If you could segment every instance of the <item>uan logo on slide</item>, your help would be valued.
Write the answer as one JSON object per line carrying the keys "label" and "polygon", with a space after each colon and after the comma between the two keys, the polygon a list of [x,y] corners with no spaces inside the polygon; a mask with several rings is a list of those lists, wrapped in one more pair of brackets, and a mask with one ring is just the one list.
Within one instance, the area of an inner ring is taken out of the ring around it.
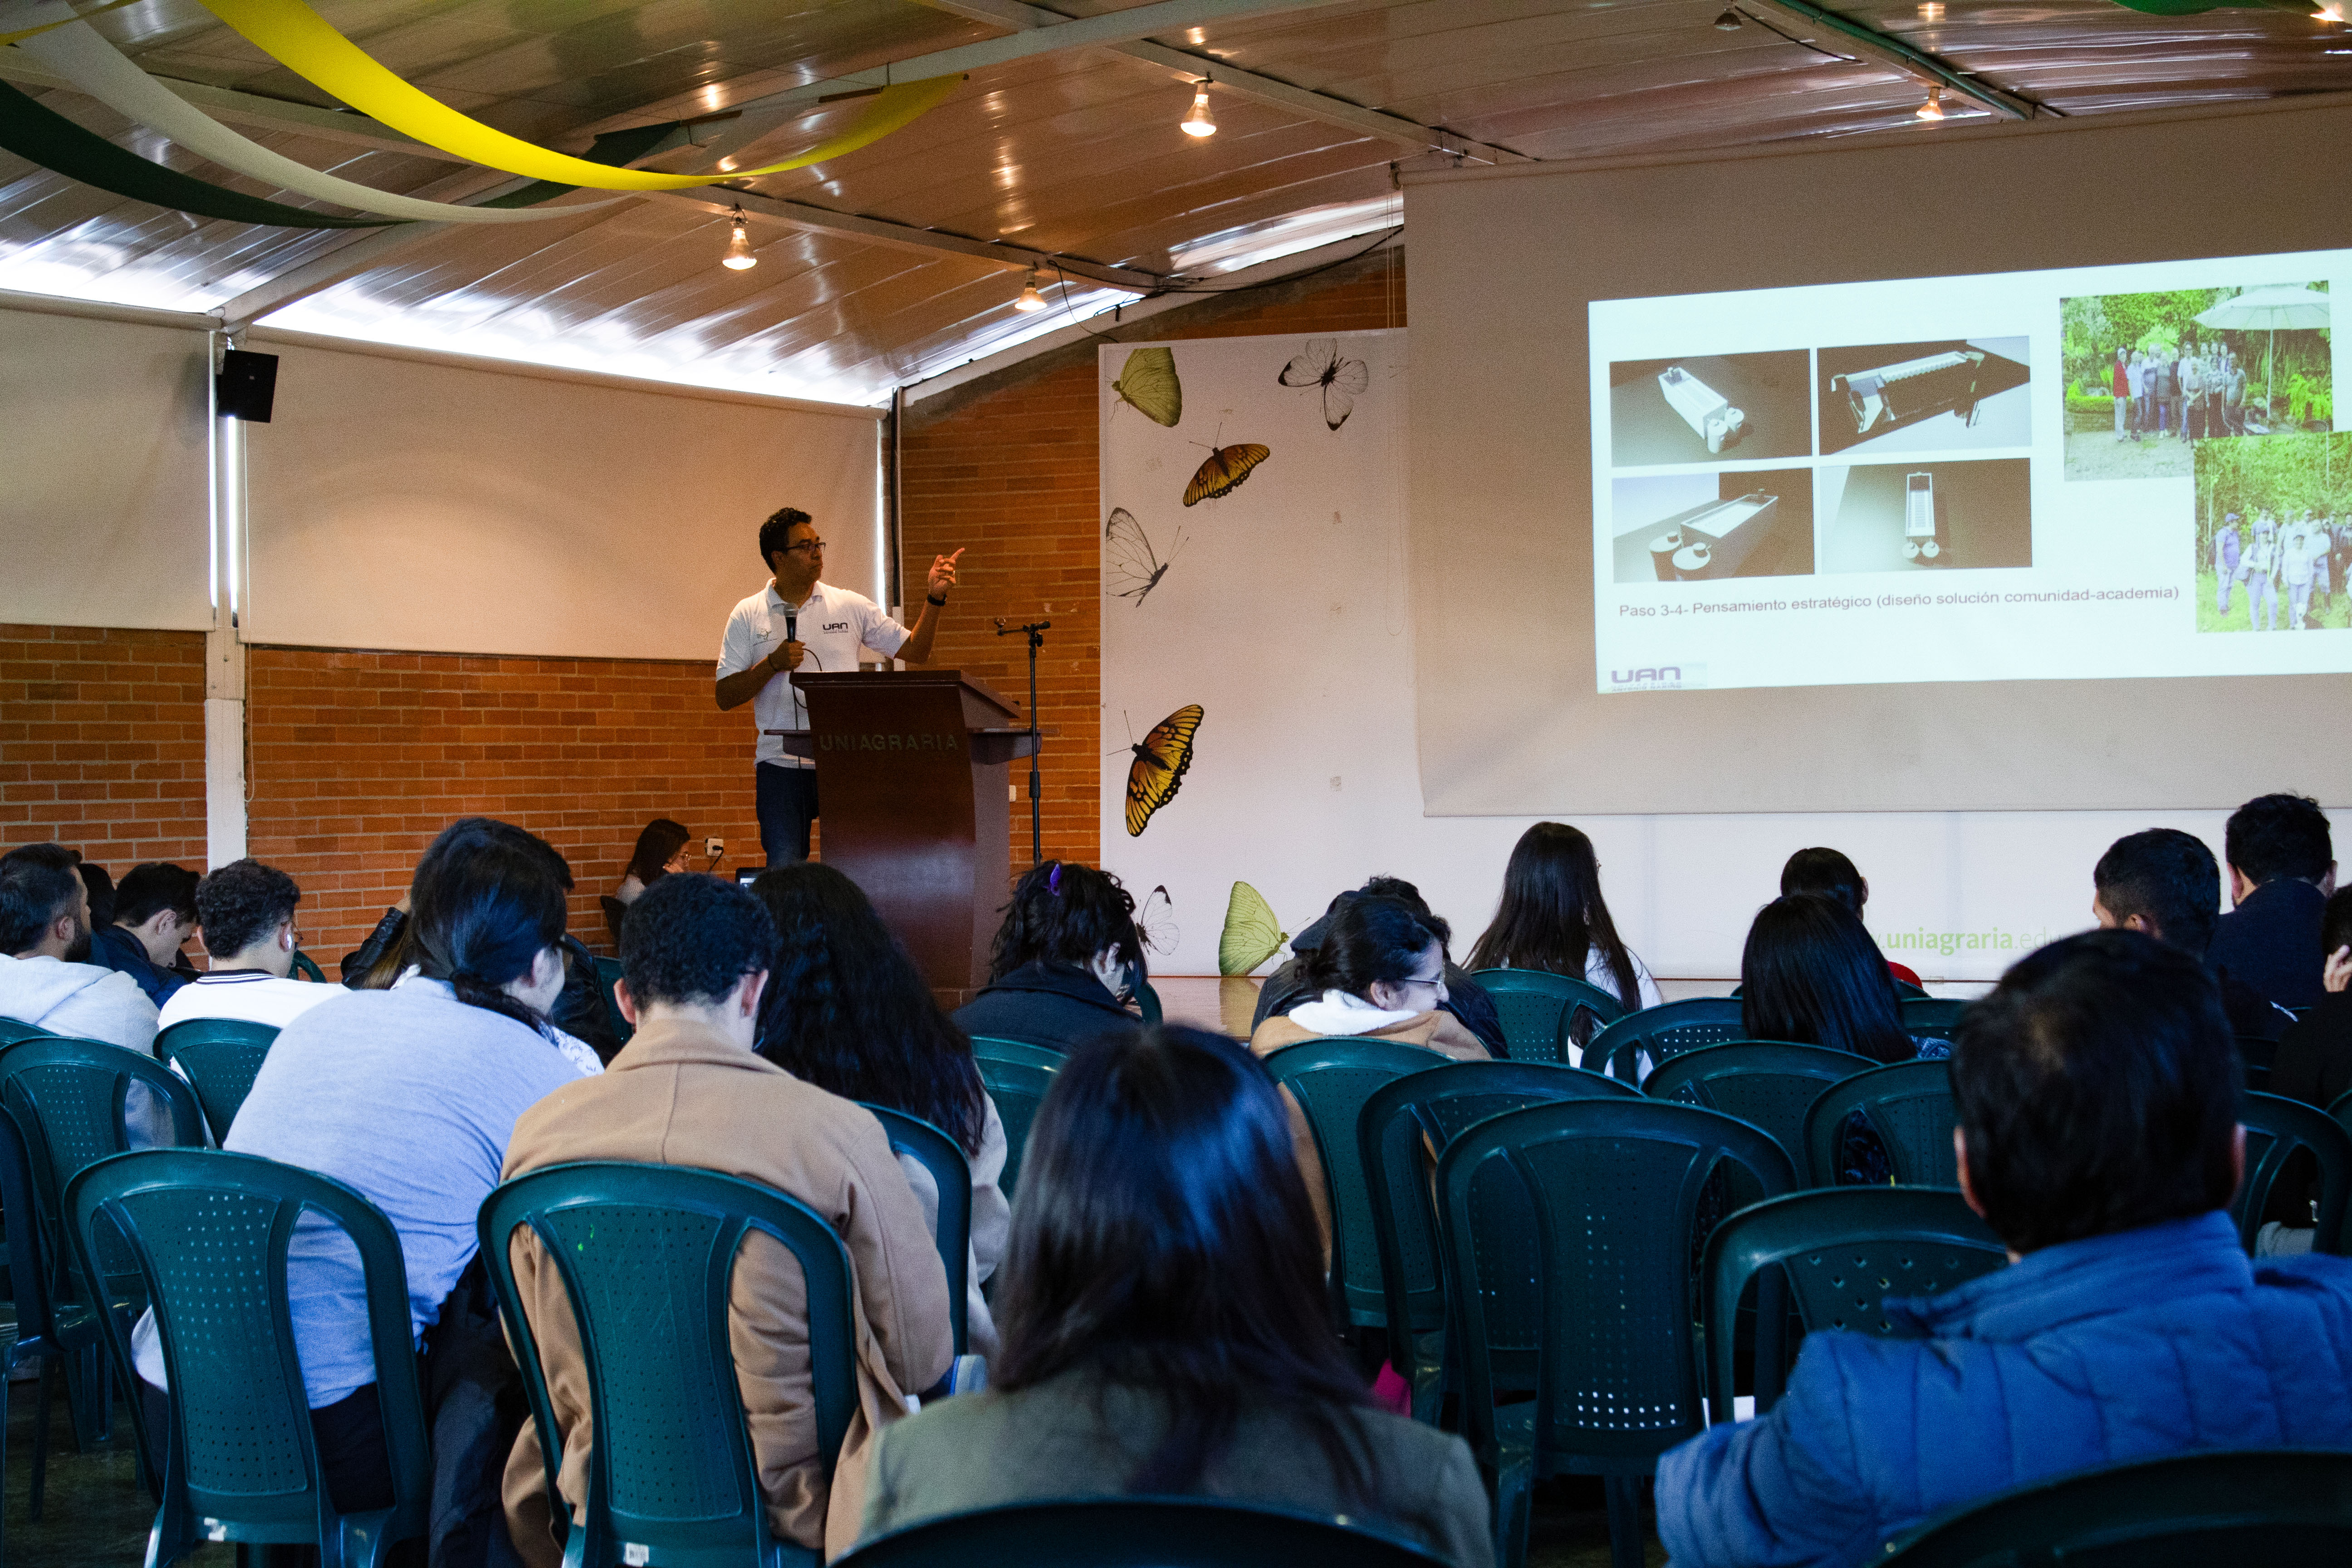
{"label": "uan logo on slide", "polygon": [[1703,663],[1610,669],[1607,691],[1619,692],[1705,688],[1706,684],[1706,667]]}

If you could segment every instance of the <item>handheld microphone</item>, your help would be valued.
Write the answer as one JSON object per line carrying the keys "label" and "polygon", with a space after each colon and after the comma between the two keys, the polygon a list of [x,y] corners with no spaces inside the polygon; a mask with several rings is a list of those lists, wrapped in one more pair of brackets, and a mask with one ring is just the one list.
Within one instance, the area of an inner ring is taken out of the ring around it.
{"label": "handheld microphone", "polygon": [[787,608],[785,615],[786,629],[786,638],[788,642],[796,641],[796,611]]}

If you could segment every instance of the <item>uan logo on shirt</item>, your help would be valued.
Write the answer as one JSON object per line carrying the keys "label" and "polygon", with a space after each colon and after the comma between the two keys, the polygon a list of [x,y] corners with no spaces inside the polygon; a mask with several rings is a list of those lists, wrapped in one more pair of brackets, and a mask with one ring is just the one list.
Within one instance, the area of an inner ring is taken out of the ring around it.
{"label": "uan logo on shirt", "polygon": [[824,624],[822,629],[824,633],[838,633],[849,631],[850,626],[846,620]]}

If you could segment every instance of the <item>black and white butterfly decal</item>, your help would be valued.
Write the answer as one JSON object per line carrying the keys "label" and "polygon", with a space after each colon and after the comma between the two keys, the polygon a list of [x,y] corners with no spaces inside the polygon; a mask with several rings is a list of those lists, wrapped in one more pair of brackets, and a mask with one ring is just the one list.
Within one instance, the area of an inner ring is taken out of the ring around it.
{"label": "black and white butterfly decal", "polygon": [[1161,562],[1136,517],[1124,508],[1114,508],[1107,521],[1104,538],[1104,563],[1108,580],[1114,595],[1132,599],[1138,607],[1165,575],[1175,554],[1186,540],[1181,528],[1178,530],[1169,561]]}
{"label": "black and white butterfly decal", "polygon": [[1308,339],[1304,351],[1289,361],[1278,377],[1281,385],[1297,388],[1320,386],[1323,416],[1329,429],[1337,432],[1352,412],[1356,397],[1366,392],[1370,384],[1370,370],[1365,361],[1340,356],[1337,339]]}
{"label": "black and white butterfly decal", "polygon": [[1146,948],[1163,956],[1173,954],[1181,935],[1172,917],[1172,901],[1163,883],[1155,887],[1134,914],[1134,922]]}

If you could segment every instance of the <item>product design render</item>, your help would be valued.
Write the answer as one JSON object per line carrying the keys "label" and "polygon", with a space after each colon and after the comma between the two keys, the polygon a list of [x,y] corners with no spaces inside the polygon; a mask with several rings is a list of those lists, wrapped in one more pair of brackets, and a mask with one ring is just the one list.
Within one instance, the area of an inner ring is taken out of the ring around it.
{"label": "product design render", "polygon": [[1658,374],[1658,381],[1664,398],[1689,427],[1705,441],[1711,455],[1737,444],[1745,431],[1745,413],[1677,364]]}
{"label": "product design render", "polygon": [[1937,561],[1943,552],[1936,536],[1937,525],[1932,473],[1922,471],[1906,475],[1903,554],[1906,561]]}
{"label": "product design render", "polygon": [[1832,377],[1832,394],[1842,394],[1855,422],[1857,437],[1889,429],[1947,411],[1958,412],[1965,423],[1974,424],[1980,373],[1987,354],[1976,350],[1953,351],[1885,365],[1854,374]]}
{"label": "product design render", "polygon": [[1654,574],[1660,581],[1687,581],[1735,575],[1740,565],[1770,533],[1779,520],[1779,496],[1759,492],[1704,504],[1661,521],[1659,532],[1648,543]]}

